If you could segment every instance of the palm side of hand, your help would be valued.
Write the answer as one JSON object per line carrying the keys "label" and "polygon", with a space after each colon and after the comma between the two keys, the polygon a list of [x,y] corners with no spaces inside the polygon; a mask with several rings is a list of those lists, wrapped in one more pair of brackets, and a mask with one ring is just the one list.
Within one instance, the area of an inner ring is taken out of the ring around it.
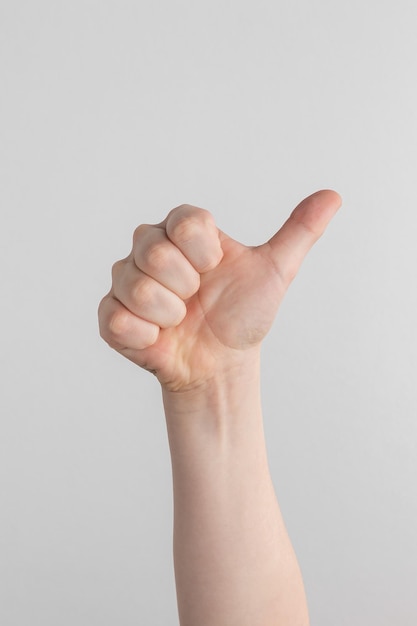
{"label": "palm side of hand", "polygon": [[122,349],[123,354],[139,365],[156,373],[161,383],[171,389],[189,388],[207,380],[219,367],[219,361],[227,366],[229,359],[232,363],[241,351],[246,350],[260,343],[272,324],[275,314],[285,290],[283,283],[268,258],[257,248],[249,248],[223,236],[222,241],[224,256],[218,267],[201,275],[200,289],[186,302],[187,314],[178,326],[160,330],[156,343],[143,350]]}
{"label": "palm side of hand", "polygon": [[[225,367],[236,360],[246,351],[259,345],[271,326],[280,303],[289,284],[295,275],[306,253],[321,234],[340,204],[340,199],[333,191],[322,191],[303,201],[276,235],[266,244],[256,247],[246,247],[221,232],[217,234],[224,255],[215,267],[200,274],[199,288],[193,295],[185,300],[186,312],[180,323],[169,327],[160,328],[156,340],[150,345],[138,349],[117,337],[109,341],[105,331],[102,336],[127,358],[144,368],[153,371],[164,386],[173,391],[191,388],[207,380],[218,370],[220,362]],[[106,328],[106,321],[101,324]]]}

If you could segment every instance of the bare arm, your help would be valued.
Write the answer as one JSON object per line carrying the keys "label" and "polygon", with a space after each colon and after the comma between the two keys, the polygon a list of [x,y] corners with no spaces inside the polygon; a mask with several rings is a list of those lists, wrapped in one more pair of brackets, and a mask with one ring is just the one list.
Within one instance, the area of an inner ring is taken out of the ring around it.
{"label": "bare arm", "polygon": [[102,337],[113,347],[139,365],[154,372],[161,381],[172,463],[174,495],[174,558],[180,626],[308,626],[308,614],[301,574],[281,516],[269,473],[263,430],[259,383],[259,362],[260,344],[271,325],[281,300],[307,252],[323,231],[340,204],[338,194],[324,190],[304,200],[274,237],[261,247],[249,248],[234,241],[218,230],[207,211],[185,205],[173,210],[161,224],[137,228],[131,255],[114,266],[112,290],[100,303],[99,317]]}

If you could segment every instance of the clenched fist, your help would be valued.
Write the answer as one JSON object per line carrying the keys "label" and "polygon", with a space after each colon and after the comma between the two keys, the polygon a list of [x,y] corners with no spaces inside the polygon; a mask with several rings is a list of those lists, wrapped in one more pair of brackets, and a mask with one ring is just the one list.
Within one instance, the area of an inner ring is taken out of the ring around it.
{"label": "clenched fist", "polygon": [[111,291],[102,299],[99,308],[100,334],[109,345],[138,365],[155,373],[162,385],[170,391],[188,390],[206,383],[219,371],[226,371],[257,350],[273,321],[280,303],[307,252],[322,234],[341,203],[338,193],[327,190],[314,193],[300,203],[279,231],[265,244],[249,248],[232,239],[218,229],[211,214],[205,210],[187,205],[180,206],[172,210],[163,222],[155,225],[141,225],[135,230],[131,254],[113,266]]}

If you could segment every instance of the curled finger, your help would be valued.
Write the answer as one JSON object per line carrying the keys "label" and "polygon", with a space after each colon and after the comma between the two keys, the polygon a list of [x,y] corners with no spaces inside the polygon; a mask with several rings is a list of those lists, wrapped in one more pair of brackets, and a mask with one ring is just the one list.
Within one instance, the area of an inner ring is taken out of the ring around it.
{"label": "curled finger", "polygon": [[157,341],[160,329],[158,325],[143,319],[135,315],[130,311],[110,293],[101,300],[98,313],[100,335],[111,347],[119,351],[128,348],[134,350],[142,350],[152,345]]}

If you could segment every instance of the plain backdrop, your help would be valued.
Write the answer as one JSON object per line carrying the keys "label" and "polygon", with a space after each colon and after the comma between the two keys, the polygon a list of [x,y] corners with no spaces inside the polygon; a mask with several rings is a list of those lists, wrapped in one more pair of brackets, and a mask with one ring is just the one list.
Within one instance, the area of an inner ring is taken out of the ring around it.
{"label": "plain backdrop", "polygon": [[281,0],[138,0],[0,1],[0,278],[1,282],[0,385],[0,623],[5,626],[174,626],[178,625],[172,559],[172,504],[170,460],[157,380],[110,350],[98,336],[96,312],[99,300],[109,290],[111,263],[129,254],[133,229],[139,224],[158,222],[177,204],[190,203],[211,210],[221,230],[250,246],[270,238],[302,198],[320,188],[334,188],[344,197],[343,207],[308,258],[286,297],[263,349],[263,402],[271,470],[281,507],[304,574],[313,626],[415,626],[417,622],[417,336],[416,234],[417,110],[417,6],[414,0]]}

